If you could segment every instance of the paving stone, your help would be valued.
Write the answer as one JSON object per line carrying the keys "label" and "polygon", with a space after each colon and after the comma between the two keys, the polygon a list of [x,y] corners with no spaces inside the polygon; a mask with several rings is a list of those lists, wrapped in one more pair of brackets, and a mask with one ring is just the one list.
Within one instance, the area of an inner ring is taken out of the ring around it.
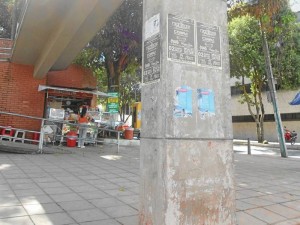
{"label": "paving stone", "polygon": [[262,193],[257,191],[251,190],[238,190],[240,191],[236,191],[236,198],[239,199],[254,197],[260,196],[263,195]]}
{"label": "paving stone", "polygon": [[279,198],[280,197],[287,199],[287,201],[300,200],[300,196],[291,194],[292,193],[280,193],[276,194]]}
{"label": "paving stone", "polygon": [[53,183],[58,181],[54,178],[50,177],[35,177],[37,178],[32,178],[33,181],[39,184],[40,183],[49,183],[53,182]]}
{"label": "paving stone", "polygon": [[62,182],[65,186],[70,187],[82,186],[86,185],[86,182],[82,180],[72,180],[68,181],[61,181],[61,184]]}
{"label": "paving stone", "polygon": [[26,174],[22,173],[18,174],[20,173],[13,173],[9,174],[3,174],[3,176],[7,179],[21,179],[27,177]]}
{"label": "paving stone", "polygon": [[271,211],[267,210],[263,208],[257,208],[253,209],[250,209],[245,211],[246,213],[251,215],[265,222],[270,224],[282,221],[286,220],[285,219],[285,218]]}
{"label": "paving stone", "polygon": [[95,175],[91,175],[88,171],[87,173],[90,175],[81,175],[75,174],[79,177],[77,178],[88,180],[98,180],[99,178],[99,177]]}
{"label": "paving stone", "polygon": [[6,179],[7,183],[12,184],[31,184],[32,182],[32,180],[30,179],[25,178],[21,178],[19,179]]}
{"label": "paving stone", "polygon": [[284,203],[283,204],[283,205],[298,211],[300,211],[300,201],[292,201]]}
{"label": "paving stone", "polygon": [[27,183],[29,184],[12,184],[11,187],[13,190],[17,190],[32,189],[39,189],[39,188],[36,184],[32,183]]}
{"label": "paving stone", "polygon": [[97,184],[93,185],[99,189],[104,190],[104,191],[107,190],[116,189],[120,187],[119,185],[109,182],[104,182],[106,183]]}
{"label": "paving stone", "polygon": [[20,197],[38,195],[43,195],[46,193],[44,192],[39,188],[33,188],[35,189],[30,189],[16,190],[14,191],[16,195],[16,196]]}
{"label": "paving stone", "polygon": [[46,191],[46,193],[51,195],[54,194],[63,194],[72,193],[72,190],[66,187],[62,188],[63,187],[52,187],[48,188],[45,188],[43,189],[45,193]]}
{"label": "paving stone", "polygon": [[[120,225],[120,223],[115,220],[111,219],[112,220],[101,220],[97,221],[87,222],[80,223],[80,225]],[[136,224],[132,224],[130,225],[134,225]]]}
{"label": "paving stone", "polygon": [[13,191],[11,190],[4,190],[0,192],[2,198],[3,197],[7,197],[11,198],[16,197]]}
{"label": "paving stone", "polygon": [[131,217],[127,217],[117,218],[117,220],[123,225],[138,225],[139,223],[139,217],[137,216],[129,216]]}
{"label": "paving stone", "polygon": [[114,206],[123,206],[126,204],[122,202],[115,198],[111,197],[112,198],[107,198],[91,200],[90,201],[92,204],[99,208],[106,208]]}
{"label": "paving stone", "polygon": [[[32,221],[29,216],[23,216],[21,217],[16,217],[12,218],[0,219],[0,224],[3,225],[35,225]],[[37,223],[36,225],[38,225]]]}
{"label": "paving stone", "polygon": [[110,197],[107,193],[104,192],[99,190],[100,191],[88,192],[79,192],[78,195],[79,195],[83,198],[87,200],[96,199],[100,199]]}
{"label": "paving stone", "polygon": [[39,182],[37,183],[39,187],[44,188],[42,189],[47,188],[51,188],[58,187],[65,188],[66,186],[60,182],[56,181],[52,182]]}
{"label": "paving stone", "polygon": [[64,177],[55,177],[57,180],[58,181],[66,185],[66,186],[71,185],[77,184],[78,186],[81,182],[82,184],[82,180],[78,179],[77,177],[69,175],[71,176],[69,177],[70,176]]}
{"label": "paving stone", "polygon": [[254,208],[257,208],[258,206],[252,204],[246,203],[240,200],[236,200],[236,209],[237,211],[241,211]]}
{"label": "paving stone", "polygon": [[46,214],[52,213],[56,213],[63,212],[63,209],[59,207],[56,203],[46,203],[44,204],[28,204],[24,205],[25,210],[27,211],[28,215]]}
{"label": "paving stone", "polygon": [[246,213],[242,211],[236,213],[237,219],[237,224],[240,225],[266,225],[268,224],[264,222]]}
{"label": "paving stone", "polygon": [[134,203],[130,204],[130,206],[138,211],[139,211],[140,207],[140,203],[138,202],[139,203]]}
{"label": "paving stone", "polygon": [[76,186],[70,187],[72,190],[78,193],[79,191],[79,193],[82,192],[93,192],[98,191],[98,189],[90,185],[84,185],[80,186]]}
{"label": "paving stone", "polygon": [[129,205],[136,203],[138,203],[140,200],[139,195],[133,194],[132,195],[124,196],[122,196],[118,197],[119,200]]}
{"label": "paving stone", "polygon": [[37,195],[35,196],[27,196],[19,197],[20,201],[23,205],[26,204],[38,204],[47,203],[51,203],[54,201],[47,195]]}
{"label": "paving stone", "polygon": [[50,197],[56,202],[61,202],[70,201],[74,201],[83,200],[82,197],[81,198],[78,194],[74,193],[66,193],[68,194],[64,194],[50,195]]}
{"label": "paving stone", "polygon": [[129,181],[128,178],[118,177],[120,178],[114,178],[110,179],[110,182],[112,182],[118,185],[120,185],[121,184]]}
{"label": "paving stone", "polygon": [[[288,192],[293,195],[297,195],[300,196],[300,190],[295,190],[293,191]],[[299,189],[299,185],[300,186],[299,184],[298,189]]]}
{"label": "paving stone", "polygon": [[300,223],[300,218],[296,219],[291,220],[278,223],[274,224],[275,225],[299,225]]}
{"label": "paving stone", "polygon": [[6,184],[0,184],[0,190],[1,194],[3,190],[4,191],[11,190],[10,186]]}
{"label": "paving stone", "polygon": [[39,172],[37,173],[31,173],[27,174],[27,177],[34,178],[44,178],[51,179],[52,181],[53,178],[49,176],[46,172]]}
{"label": "paving stone", "polygon": [[265,199],[253,198],[245,198],[247,199],[242,199],[241,201],[246,203],[258,206],[264,206],[270,205],[274,204],[270,201],[264,200]]}
{"label": "paving stone", "polygon": [[62,202],[58,203],[60,207],[64,209],[66,211],[73,211],[80,210],[91,209],[95,208],[95,206],[87,201],[86,200],[83,200],[79,201],[74,201]]}
{"label": "paving stone", "polygon": [[263,207],[266,209],[276,213],[286,218],[295,218],[300,217],[300,211],[297,211],[290,208],[289,207],[277,204],[275,205],[274,205]]}
{"label": "paving stone", "polygon": [[283,203],[288,201],[290,201],[285,198],[281,197],[279,197],[275,194],[273,195],[266,195],[258,197],[260,199],[266,200],[271,202],[274,203]]}
{"label": "paving stone", "polygon": [[120,185],[118,186],[124,187],[130,189],[133,187],[139,187],[139,184],[135,182],[129,182],[131,181],[123,183]]}
{"label": "paving stone", "polygon": [[8,218],[20,216],[27,216],[27,214],[23,207],[21,206],[2,206],[4,207],[0,207],[0,218]]}
{"label": "paving stone", "polygon": [[101,220],[110,219],[108,215],[107,215],[102,211],[99,209],[90,209],[86,210],[74,211],[69,212],[69,214],[75,221],[79,223],[86,222],[98,221]]}
{"label": "paving stone", "polygon": [[130,195],[130,196],[134,194],[128,190],[130,189],[123,188],[121,187],[118,189],[108,190],[104,190],[104,192],[114,197],[126,196]]}
{"label": "paving stone", "polygon": [[133,216],[138,214],[138,211],[129,206],[125,205],[126,206],[117,206],[105,208],[103,208],[103,211],[107,214],[113,218],[124,217],[129,216]]}
{"label": "paving stone", "polygon": [[67,225],[71,224],[75,222],[72,218],[65,213],[55,213],[53,214],[48,214],[36,215],[32,215],[31,217],[35,225]]}

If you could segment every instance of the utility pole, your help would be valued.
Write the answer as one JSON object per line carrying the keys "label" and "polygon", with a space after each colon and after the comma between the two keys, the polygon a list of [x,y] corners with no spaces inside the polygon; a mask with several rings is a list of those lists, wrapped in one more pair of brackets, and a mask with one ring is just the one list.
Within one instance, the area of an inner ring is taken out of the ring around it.
{"label": "utility pole", "polygon": [[142,121],[140,149],[140,160],[141,176],[139,225],[235,225],[236,221],[234,169],[233,165],[232,120],[230,104],[229,61],[229,55],[227,25],[227,5],[225,0],[201,0],[193,1],[171,0],[143,0],[144,33],[143,40],[143,64],[142,111],[141,115]]}
{"label": "utility pole", "polygon": [[279,110],[278,108],[276,90],[274,80],[271,63],[269,49],[266,37],[266,35],[264,31],[262,31],[262,35],[263,49],[265,58],[266,66],[266,71],[268,79],[268,84],[270,91],[270,95],[273,106],[275,120],[277,129],[279,142],[280,146],[281,157],[287,158],[288,157],[287,153],[287,149],[286,146],[283,132],[282,123]]}

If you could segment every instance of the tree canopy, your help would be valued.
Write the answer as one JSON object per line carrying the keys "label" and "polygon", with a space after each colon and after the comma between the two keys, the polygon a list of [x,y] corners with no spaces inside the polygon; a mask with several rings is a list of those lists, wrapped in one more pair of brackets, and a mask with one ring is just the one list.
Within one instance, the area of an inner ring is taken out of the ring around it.
{"label": "tree canopy", "polygon": [[[267,79],[265,72],[265,64],[264,57],[262,53],[261,35],[260,33],[259,26],[256,19],[248,15],[246,16],[234,18],[229,24],[228,29],[229,33],[230,53],[231,76],[241,78],[242,83],[237,83],[237,85],[241,90],[241,97],[240,101],[243,105],[246,102],[249,113],[253,118],[257,125],[257,134],[259,143],[263,141],[263,124],[265,111],[264,110],[264,106],[262,100],[262,95]],[[244,82],[245,77],[251,80],[250,85]]]}
{"label": "tree canopy", "polygon": [[122,121],[125,120],[125,115],[126,110],[131,104],[134,99],[134,93],[141,94],[134,91],[134,86],[140,82],[141,78],[140,69],[142,49],[142,0],[125,0],[124,2],[113,16],[109,20],[106,25],[102,28],[84,50],[76,58],[75,63],[79,64],[92,69],[98,80],[98,89],[105,92],[108,91],[119,92],[119,109]]}
{"label": "tree canopy", "polygon": [[[262,46],[262,32],[266,33],[271,55],[271,60],[275,78],[280,86],[285,89],[290,89],[297,88],[300,84],[300,59],[299,61],[300,26],[296,22],[295,14],[291,11],[288,5],[282,5],[281,10],[277,11],[272,17],[272,23],[259,13],[253,16],[251,13],[239,14],[231,18],[229,29],[233,29],[233,27],[245,26],[242,34],[241,30],[236,29],[240,36],[232,36],[235,33],[231,33],[231,38],[235,37],[237,39],[231,39],[231,47],[233,47],[237,50],[233,55],[231,51],[231,72],[233,76],[238,77],[242,75],[245,76],[249,76],[249,69],[257,68],[257,62],[260,62],[261,69],[260,73],[264,74],[265,62],[264,62]],[[267,20],[267,26],[269,27],[266,31],[261,25],[263,20]],[[249,63],[248,59],[255,52],[256,56],[252,62]],[[253,5],[249,7],[253,10]],[[235,62],[238,58],[240,62]],[[255,43],[253,39],[250,39],[255,37]],[[238,39],[241,42],[237,42]]]}
{"label": "tree canopy", "polygon": [[11,34],[11,29],[12,25],[11,18],[13,7],[14,0],[0,0],[0,38],[10,38]]}
{"label": "tree canopy", "polygon": [[263,47],[265,42],[265,36],[267,38],[270,54],[273,73],[279,87],[289,89],[299,87],[300,83],[299,38],[299,25],[296,24],[296,19],[295,15],[290,8],[287,0],[256,0],[247,4],[241,3],[232,6],[229,11],[229,32],[230,54],[231,76],[244,78],[247,77],[250,81],[249,87],[243,82],[237,85],[242,89],[241,103],[246,103],[249,111],[256,123],[258,141],[262,143],[264,136],[264,129],[263,125],[265,112],[262,97],[262,92],[266,90],[267,84],[267,69],[266,58],[267,56]]}
{"label": "tree canopy", "polygon": [[126,68],[131,61],[141,62],[142,42],[142,0],[125,0],[119,9],[110,19],[104,28],[100,30],[90,43],[89,47],[95,49],[98,54],[98,59],[102,62],[106,69],[108,78],[108,88],[110,91],[114,87],[119,87],[121,74]]}

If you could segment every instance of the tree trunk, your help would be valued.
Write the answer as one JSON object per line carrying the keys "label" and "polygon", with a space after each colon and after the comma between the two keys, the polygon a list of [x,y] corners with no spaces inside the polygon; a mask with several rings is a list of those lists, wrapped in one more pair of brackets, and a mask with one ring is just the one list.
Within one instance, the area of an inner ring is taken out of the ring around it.
{"label": "tree trunk", "polygon": [[264,132],[263,123],[259,122],[256,122],[256,126],[257,134],[258,143],[263,143],[264,139]]}
{"label": "tree trunk", "polygon": [[114,91],[119,92],[120,86],[120,80],[121,74],[125,68],[125,66],[127,63],[128,58],[127,54],[121,54],[118,60],[116,61],[113,60],[115,59],[108,57],[109,56],[105,55],[106,62],[105,60],[105,67],[107,72],[108,84],[108,90],[110,91]]}
{"label": "tree trunk", "polygon": [[264,121],[262,120],[260,124],[261,128],[261,137],[263,143],[264,140]]}
{"label": "tree trunk", "polygon": [[264,140],[264,123],[263,125],[264,119],[264,113],[265,115],[264,107],[261,94],[262,85],[260,84],[261,85],[257,86],[258,90],[258,92],[252,93],[255,99],[253,104],[255,105],[255,114],[253,111],[250,103],[251,101],[246,91],[245,85],[244,87],[243,85],[244,97],[245,97],[248,108],[248,110],[250,114],[254,120],[256,124],[256,129],[257,139],[259,143],[262,143]]}

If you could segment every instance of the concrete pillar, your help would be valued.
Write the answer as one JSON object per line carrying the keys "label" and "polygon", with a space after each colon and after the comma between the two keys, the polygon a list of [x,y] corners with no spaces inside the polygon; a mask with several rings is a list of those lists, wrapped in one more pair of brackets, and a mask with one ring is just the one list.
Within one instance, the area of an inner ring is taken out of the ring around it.
{"label": "concrete pillar", "polygon": [[226,1],[222,0],[144,0],[144,35],[142,105],[141,164],[140,225],[235,225],[235,198],[233,172],[233,161],[232,128],[230,104],[229,61],[228,51]]}

